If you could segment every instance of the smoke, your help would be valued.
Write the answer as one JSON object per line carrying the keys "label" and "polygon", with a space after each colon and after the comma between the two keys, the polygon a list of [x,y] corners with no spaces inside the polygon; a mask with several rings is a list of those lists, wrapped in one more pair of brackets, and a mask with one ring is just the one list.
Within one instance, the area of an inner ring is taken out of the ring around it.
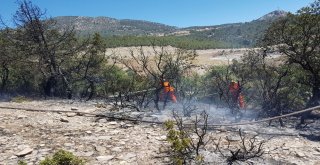
{"label": "smoke", "polygon": [[[189,110],[191,111],[189,115],[187,114],[186,113],[186,106],[182,103],[173,103],[169,102],[165,108],[160,111],[154,112],[151,117],[156,117],[158,121],[165,122],[163,121],[169,120],[173,120],[173,113],[177,114],[181,117],[186,120],[190,120],[194,119],[196,115],[200,115],[204,110],[208,115],[208,124],[214,124],[231,123],[247,121],[251,121],[257,118],[257,116],[258,112],[253,110],[247,109],[243,109],[239,110],[239,113],[235,114],[231,113],[231,110],[225,107],[220,106],[212,103],[205,103],[198,101],[194,101],[190,106]],[[162,101],[161,103],[160,101],[160,108],[163,104]]]}

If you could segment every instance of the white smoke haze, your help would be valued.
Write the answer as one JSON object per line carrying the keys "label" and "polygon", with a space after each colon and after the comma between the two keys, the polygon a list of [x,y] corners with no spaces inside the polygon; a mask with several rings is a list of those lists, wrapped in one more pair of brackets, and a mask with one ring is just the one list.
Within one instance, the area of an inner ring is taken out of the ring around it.
{"label": "white smoke haze", "polygon": [[[174,112],[185,120],[190,120],[195,119],[195,115],[200,115],[204,110],[208,115],[208,124],[222,124],[239,122],[239,120],[236,120],[236,115],[231,113],[231,110],[225,107],[213,104],[214,103],[205,103],[198,101],[193,103],[192,102],[193,109],[189,117],[184,115],[183,106],[181,103],[173,103],[169,102],[165,108],[160,111],[155,111],[151,116],[156,118],[157,120],[158,121],[163,122],[167,120],[174,120],[173,116],[173,112]],[[255,110],[245,109],[241,109],[240,112],[242,116],[240,120],[242,122],[247,121],[251,121],[255,119],[256,119],[258,112]],[[160,102],[159,106],[161,107],[163,106],[163,102]]]}

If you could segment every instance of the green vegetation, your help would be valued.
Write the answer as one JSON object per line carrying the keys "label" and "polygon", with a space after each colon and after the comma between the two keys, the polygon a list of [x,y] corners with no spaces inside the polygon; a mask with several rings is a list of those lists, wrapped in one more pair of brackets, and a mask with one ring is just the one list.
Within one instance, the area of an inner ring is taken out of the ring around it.
{"label": "green vegetation", "polygon": [[166,130],[168,131],[167,136],[167,140],[170,144],[170,148],[169,153],[172,160],[173,164],[181,165],[188,164],[199,164],[203,163],[204,159],[203,155],[201,155],[201,151],[210,140],[206,137],[208,126],[207,120],[208,116],[206,112],[203,112],[200,117],[196,116],[194,123],[189,128],[184,126],[182,118],[178,116],[175,112],[174,115],[175,121],[166,121],[164,124]]}
{"label": "green vegetation", "polygon": [[20,160],[18,161],[18,165],[26,165],[28,164],[24,161]]}
{"label": "green vegetation", "polygon": [[19,103],[31,101],[30,99],[23,96],[18,96],[14,97],[10,100],[13,102]]}
{"label": "green vegetation", "polygon": [[[95,17],[97,18],[88,17],[66,16],[53,18],[58,23],[54,26],[58,29],[65,29],[65,27],[70,27],[74,26],[78,36],[83,37],[97,33],[99,33],[102,37],[106,38],[107,45],[108,47],[131,46],[149,46],[153,44],[158,46],[165,45],[169,45],[180,48],[191,49],[229,48],[252,47],[256,45],[258,40],[263,37],[265,31],[277,18],[285,16],[285,12],[281,14],[281,11],[275,11],[271,13],[280,13],[280,15],[275,14],[270,18],[261,19],[243,23],[235,23],[222,25],[199,27],[178,28],[157,23],[145,21],[124,19],[126,20],[118,20],[113,18],[103,17]],[[181,36],[177,33],[187,30],[190,34],[187,33]]]}
{"label": "green vegetation", "polygon": [[256,45],[260,38],[262,38],[265,30],[271,25],[273,21],[267,20],[255,20],[255,21],[243,23],[238,23],[223,25],[209,27],[211,30],[200,31],[192,30],[190,35],[188,37],[196,39],[204,39],[208,41],[212,41],[225,43],[228,48],[254,47]]}
{"label": "green vegetation", "polygon": [[193,49],[207,49],[220,48],[224,48],[231,47],[226,43],[212,40],[204,39],[200,39],[192,38],[188,36],[165,36],[161,37],[153,36],[113,36],[111,37],[105,37],[104,39],[107,46],[108,47],[119,47],[140,46],[168,46],[168,45],[179,48],[192,50]]}
{"label": "green vegetation", "polygon": [[82,159],[74,155],[70,152],[63,150],[59,150],[50,158],[51,157],[46,157],[45,160],[41,161],[40,164],[41,165],[84,165],[85,163],[86,162]]}

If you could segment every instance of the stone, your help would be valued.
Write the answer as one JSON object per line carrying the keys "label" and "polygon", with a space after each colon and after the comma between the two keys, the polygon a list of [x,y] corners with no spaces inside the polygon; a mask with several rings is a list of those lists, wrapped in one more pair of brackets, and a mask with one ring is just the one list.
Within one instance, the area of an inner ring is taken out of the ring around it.
{"label": "stone", "polygon": [[122,151],[121,147],[115,147],[111,149],[111,151],[116,152],[121,152]]}
{"label": "stone", "polygon": [[77,115],[76,113],[67,113],[66,116],[69,117],[73,117]]}
{"label": "stone", "polygon": [[79,108],[71,107],[72,112],[73,111],[77,111],[78,109]]}
{"label": "stone", "polygon": [[19,119],[23,119],[28,117],[25,115],[18,115],[17,119],[18,118]]}
{"label": "stone", "polygon": [[220,132],[227,132],[227,129],[224,127],[222,127],[218,129]]}
{"label": "stone", "polygon": [[166,140],[167,137],[164,135],[163,136],[157,137],[154,138],[157,140],[162,141]]}
{"label": "stone", "polygon": [[258,135],[258,133],[254,131],[243,131],[244,133],[250,135],[254,135],[252,136]]}
{"label": "stone", "polygon": [[109,155],[107,156],[100,156],[96,157],[96,160],[105,162],[106,161],[112,160],[114,157],[113,155]]}
{"label": "stone", "polygon": [[300,158],[306,157],[307,156],[303,153],[298,151],[296,151],[296,156]]}
{"label": "stone", "polygon": [[234,136],[227,136],[227,139],[230,141],[240,141],[241,140],[240,136],[236,135]]}
{"label": "stone", "polygon": [[92,132],[90,131],[84,131],[88,134],[92,134]]}
{"label": "stone", "polygon": [[95,150],[99,152],[100,153],[105,153],[106,149],[105,147],[101,146],[95,146]]}
{"label": "stone", "polygon": [[64,143],[64,146],[69,147],[71,147],[75,145],[71,143],[70,143]]}
{"label": "stone", "polygon": [[112,138],[112,136],[98,136],[97,139],[100,140],[111,140]]}
{"label": "stone", "polygon": [[33,151],[33,149],[29,147],[26,148],[19,152],[15,154],[16,156],[21,157],[25,156],[32,153]]}
{"label": "stone", "polygon": [[132,152],[122,155],[119,155],[121,156],[117,157],[119,160],[123,160],[127,161],[137,156],[136,155],[135,153],[130,153]]}
{"label": "stone", "polygon": [[60,118],[61,123],[62,122],[64,122],[68,123],[70,121],[64,118]]}
{"label": "stone", "polygon": [[115,121],[113,121],[108,123],[111,125],[115,125],[119,124]]}
{"label": "stone", "polygon": [[320,152],[320,148],[315,148],[315,151]]}

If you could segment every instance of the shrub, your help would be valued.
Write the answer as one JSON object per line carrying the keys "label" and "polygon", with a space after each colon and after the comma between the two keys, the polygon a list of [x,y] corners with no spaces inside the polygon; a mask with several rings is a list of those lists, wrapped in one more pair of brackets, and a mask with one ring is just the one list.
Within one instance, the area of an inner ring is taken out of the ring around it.
{"label": "shrub", "polygon": [[18,96],[14,97],[10,100],[13,102],[19,103],[31,101],[31,100],[23,96]]}
{"label": "shrub", "polygon": [[73,153],[63,150],[59,150],[59,151],[55,153],[52,157],[53,158],[46,157],[45,160],[41,161],[40,164],[41,165],[84,165],[84,160],[74,155],[73,154]]}
{"label": "shrub", "polygon": [[18,161],[18,165],[26,165],[28,164],[24,161],[20,160]]}

